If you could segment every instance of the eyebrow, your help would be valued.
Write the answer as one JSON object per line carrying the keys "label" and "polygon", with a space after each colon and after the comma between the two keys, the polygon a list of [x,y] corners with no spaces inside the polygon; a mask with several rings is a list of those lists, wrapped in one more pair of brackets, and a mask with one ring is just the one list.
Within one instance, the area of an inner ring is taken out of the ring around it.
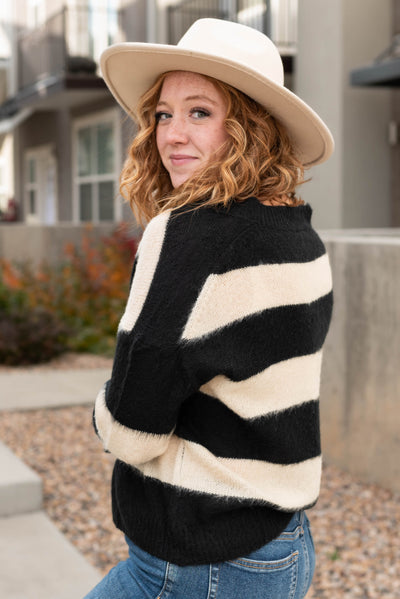
{"label": "eyebrow", "polygon": [[[185,98],[184,97],[184,101],[204,100],[209,102],[215,105],[218,103],[209,97],[205,95],[193,95]],[[162,105],[166,105],[169,103],[168,102],[161,100],[160,100],[157,105],[157,106]]]}

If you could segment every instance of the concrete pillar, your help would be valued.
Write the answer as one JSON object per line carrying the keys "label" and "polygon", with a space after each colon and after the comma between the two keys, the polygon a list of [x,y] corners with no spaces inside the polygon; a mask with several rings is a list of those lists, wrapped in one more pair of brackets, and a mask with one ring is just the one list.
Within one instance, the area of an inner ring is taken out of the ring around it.
{"label": "concrete pillar", "polygon": [[327,232],[322,235],[329,254],[332,267],[335,297],[332,324],[325,344],[321,384],[321,426],[323,454],[327,463],[331,463],[370,483],[375,483],[400,493],[400,442],[398,413],[400,392],[400,315],[398,307],[398,300],[400,293],[400,229],[385,229],[386,234],[376,230],[375,234],[362,231]]}
{"label": "concrete pillar", "polygon": [[314,225],[321,228],[374,227],[383,227],[391,225],[390,186],[390,148],[388,142],[387,129],[391,116],[391,95],[388,89],[356,88],[349,85],[349,74],[351,70],[369,63],[389,45],[391,39],[392,19],[392,0],[299,0],[298,56],[296,66],[295,92],[320,114],[332,131],[336,144],[335,154],[327,163],[309,171],[312,180],[300,189],[301,197],[314,207]]}

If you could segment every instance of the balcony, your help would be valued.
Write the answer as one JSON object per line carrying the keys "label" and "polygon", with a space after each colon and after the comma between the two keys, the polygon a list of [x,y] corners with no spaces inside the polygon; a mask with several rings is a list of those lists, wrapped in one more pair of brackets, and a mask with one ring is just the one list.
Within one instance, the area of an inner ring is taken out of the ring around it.
{"label": "balcony", "polygon": [[389,47],[385,50],[369,64],[360,67],[351,71],[350,76],[350,83],[355,86],[360,86],[396,88],[400,87],[400,34],[395,34]]}
{"label": "balcony", "polygon": [[[51,108],[50,96],[56,91],[71,90],[89,91],[102,90],[104,95],[105,84],[97,74],[97,60],[102,49],[115,40],[118,30],[119,15],[117,11],[95,10],[86,7],[66,8],[50,17],[43,25],[21,35],[18,40],[18,92],[16,98],[20,107],[40,103],[40,108]],[[79,102],[79,97],[75,93],[75,102]],[[68,99],[74,101],[72,93]]]}
{"label": "balcony", "polygon": [[184,0],[168,7],[168,43],[176,44],[192,23],[199,18],[212,17],[227,20],[236,21],[254,28],[268,35],[276,44],[284,61],[290,63],[292,58],[297,52],[297,18],[298,0]]}

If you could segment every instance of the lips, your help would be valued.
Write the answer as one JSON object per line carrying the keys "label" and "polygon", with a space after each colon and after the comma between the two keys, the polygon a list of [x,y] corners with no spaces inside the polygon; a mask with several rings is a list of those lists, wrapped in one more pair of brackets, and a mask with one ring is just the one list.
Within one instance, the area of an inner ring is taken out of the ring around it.
{"label": "lips", "polygon": [[181,165],[183,165],[191,162],[198,159],[194,156],[188,155],[174,154],[170,156],[170,160],[172,164],[176,166]]}

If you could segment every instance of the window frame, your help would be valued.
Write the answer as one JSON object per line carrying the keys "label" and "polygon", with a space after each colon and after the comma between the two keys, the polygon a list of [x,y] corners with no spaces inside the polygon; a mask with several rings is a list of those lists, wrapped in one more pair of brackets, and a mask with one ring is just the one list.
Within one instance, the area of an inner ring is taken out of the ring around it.
{"label": "window frame", "polygon": [[45,22],[46,18],[46,7],[45,0],[28,0],[27,5],[27,9],[26,13],[27,19],[27,28],[30,30],[34,30],[38,28]]}
{"label": "window frame", "polygon": [[[120,222],[122,219],[122,206],[121,197],[118,191],[118,184],[121,167],[121,127],[120,114],[118,108],[112,108],[92,114],[88,116],[76,118],[73,122],[72,131],[72,157],[73,223],[78,224],[90,223],[97,224],[115,222]],[[88,127],[92,128],[105,123],[111,123],[113,127],[114,169],[112,173],[102,174],[79,175],[78,167],[79,141],[78,135],[80,130]],[[99,202],[98,183],[113,181],[114,187],[114,196],[113,200],[114,216],[113,220],[99,220]],[[94,191],[92,199],[92,217],[90,221],[81,220],[80,215],[79,192],[79,186],[86,183],[91,184]]]}

